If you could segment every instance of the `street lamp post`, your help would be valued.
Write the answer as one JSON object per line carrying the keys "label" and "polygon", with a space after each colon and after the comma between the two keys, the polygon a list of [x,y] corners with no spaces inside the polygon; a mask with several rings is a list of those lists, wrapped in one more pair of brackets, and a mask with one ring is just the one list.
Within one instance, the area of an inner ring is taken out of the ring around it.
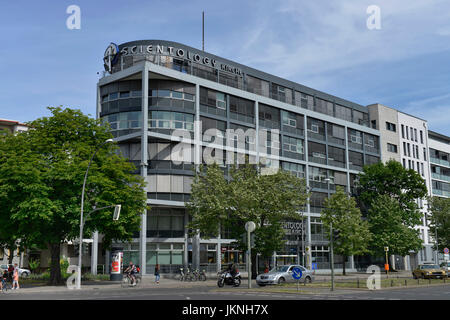
{"label": "street lamp post", "polygon": [[[330,224],[330,256],[331,276],[331,291],[334,291],[334,261],[333,242],[333,234],[332,221]],[[329,182],[332,181],[328,178],[324,179],[327,183],[327,195],[329,198]]]}
{"label": "street lamp post", "polygon": [[83,221],[84,199],[85,187],[89,169],[93,159],[96,154],[101,147],[107,143],[112,143],[114,139],[108,139],[102,143],[95,151],[91,157],[86,171],[83,183],[81,201],[81,205],[80,226],[79,247],[78,265],[77,284],[77,289],[81,289],[81,278],[82,258],[82,251],[83,233],[84,221]]}

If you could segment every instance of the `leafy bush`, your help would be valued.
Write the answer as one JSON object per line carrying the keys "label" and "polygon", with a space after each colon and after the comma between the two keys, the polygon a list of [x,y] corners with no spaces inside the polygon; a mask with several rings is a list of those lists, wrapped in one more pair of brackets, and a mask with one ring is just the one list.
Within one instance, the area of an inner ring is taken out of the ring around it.
{"label": "leafy bush", "polygon": [[90,273],[87,273],[82,275],[82,280],[92,281],[95,280],[102,280],[100,281],[110,280],[110,275],[108,274],[102,274],[94,275]]}
{"label": "leafy bush", "polygon": [[40,265],[40,260],[38,259],[30,259],[28,265],[29,263],[29,266],[32,272],[34,272]]}

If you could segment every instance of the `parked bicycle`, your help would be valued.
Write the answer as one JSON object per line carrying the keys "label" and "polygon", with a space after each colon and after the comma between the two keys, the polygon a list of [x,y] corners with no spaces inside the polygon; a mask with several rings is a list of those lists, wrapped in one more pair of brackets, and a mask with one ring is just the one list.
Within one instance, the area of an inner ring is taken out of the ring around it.
{"label": "parked bicycle", "polygon": [[188,281],[188,274],[189,270],[188,268],[186,273],[185,274],[184,269],[185,268],[180,268],[180,281]]}
{"label": "parked bicycle", "polygon": [[141,279],[142,281],[141,275],[137,274],[134,274],[135,281],[132,280],[130,273],[125,273],[121,283],[122,288],[123,287],[138,286],[141,284]]}
{"label": "parked bicycle", "polygon": [[197,269],[193,271],[194,279],[194,281],[206,281],[207,279],[205,271],[206,270],[202,270],[201,272]]}

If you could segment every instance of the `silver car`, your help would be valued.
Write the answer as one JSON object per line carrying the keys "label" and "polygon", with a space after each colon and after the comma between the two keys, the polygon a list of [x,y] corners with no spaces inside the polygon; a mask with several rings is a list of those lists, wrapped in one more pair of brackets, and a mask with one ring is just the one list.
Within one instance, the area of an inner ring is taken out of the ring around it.
{"label": "silver car", "polygon": [[304,267],[300,265],[283,265],[275,268],[271,270],[267,273],[259,274],[256,279],[256,281],[259,286],[263,286],[271,284],[281,284],[287,282],[293,283],[298,281],[293,277],[293,270],[296,266],[302,270],[302,276],[299,282],[311,283],[314,279],[314,277],[311,270],[309,270]]}

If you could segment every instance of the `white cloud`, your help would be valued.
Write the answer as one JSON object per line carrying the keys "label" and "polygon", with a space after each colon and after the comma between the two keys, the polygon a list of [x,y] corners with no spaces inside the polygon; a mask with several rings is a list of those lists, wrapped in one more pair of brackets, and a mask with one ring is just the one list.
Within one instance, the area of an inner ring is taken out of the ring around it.
{"label": "white cloud", "polygon": [[274,74],[293,79],[310,79],[323,73],[379,61],[393,61],[410,58],[418,55],[450,49],[450,43],[446,41],[436,41],[436,37],[443,36],[449,26],[448,12],[450,11],[450,4],[445,1],[394,1],[380,0],[375,3],[381,7],[382,30],[368,30],[366,26],[367,15],[366,10],[373,1],[358,1],[334,2],[326,6],[317,2],[292,0],[283,2],[275,13],[271,10],[262,11],[257,20],[250,22],[249,31],[244,32],[242,46],[235,46],[238,55],[244,63]]}

